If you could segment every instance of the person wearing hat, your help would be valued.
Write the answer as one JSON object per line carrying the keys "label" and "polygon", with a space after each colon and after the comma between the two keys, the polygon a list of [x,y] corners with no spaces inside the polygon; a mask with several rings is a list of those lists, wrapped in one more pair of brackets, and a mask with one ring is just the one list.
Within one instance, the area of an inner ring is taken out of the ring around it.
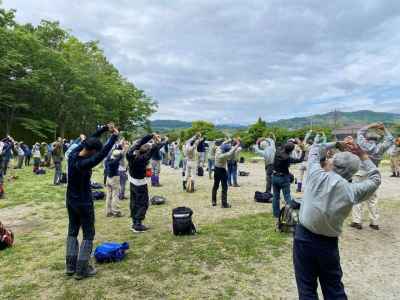
{"label": "person wearing hat", "polygon": [[129,166],[128,179],[130,183],[130,207],[132,222],[131,230],[136,233],[146,232],[149,229],[143,224],[149,204],[148,186],[146,179],[146,170],[148,163],[155,153],[159,152],[161,147],[163,147],[160,136],[156,134],[151,134],[145,136],[141,139],[133,144],[133,146],[127,152],[126,156]]}
{"label": "person wearing hat", "polygon": [[[299,223],[296,227],[293,245],[293,261],[299,299],[318,299],[317,289],[319,280],[324,299],[347,299],[342,279],[342,273],[338,243],[338,239],[342,232],[343,224],[354,206],[368,199],[377,189],[381,183],[381,174],[365,152],[356,144],[342,143],[314,144],[310,149],[308,161],[308,175],[307,182],[299,213]],[[332,167],[325,171],[321,166],[321,153],[335,148],[341,151],[346,150],[350,152],[337,152],[332,158]],[[353,175],[362,167],[366,173],[366,179],[361,182],[352,182]]]}
{"label": "person wearing hat", "polygon": [[[109,153],[118,139],[119,130],[111,123],[107,125],[99,127],[97,131],[90,137],[86,139],[73,149],[68,157],[68,173],[66,199],[66,203],[69,221],[66,245],[66,275],[71,276],[75,274],[75,279],[80,280],[87,277],[96,275],[96,271],[89,261],[91,257],[95,232],[95,227],[94,223],[95,215],[91,187],[91,183],[92,169],[102,161]],[[99,139],[101,135],[108,131],[112,134],[104,146]],[[81,227],[83,234],[83,239],[80,246],[77,238]]]}
{"label": "person wearing hat", "polygon": [[111,156],[106,159],[107,163],[106,164],[106,177],[107,175],[106,182],[106,205],[105,207],[106,217],[121,217],[122,215],[119,206],[120,181],[119,173],[118,169],[119,169],[120,162],[123,157],[122,154],[122,150],[116,149],[112,151]]}
{"label": "person wearing hat", "polygon": [[388,153],[390,157],[392,174],[390,177],[400,177],[400,137],[398,137],[395,141],[394,145],[390,148],[389,147]]}
{"label": "person wearing hat", "polygon": [[265,162],[266,180],[266,191],[267,193],[271,193],[272,186],[272,182],[273,164],[276,151],[275,143],[274,139],[270,137],[270,138],[263,139],[259,139],[254,147],[255,153],[263,157]]}
{"label": "person wearing hat", "polygon": [[280,212],[280,194],[282,190],[282,192],[286,203],[290,205],[292,202],[290,187],[292,180],[292,176],[289,170],[291,164],[295,164],[302,163],[304,159],[306,151],[304,149],[304,145],[300,145],[302,150],[302,154],[300,158],[296,159],[290,156],[296,146],[292,143],[286,143],[280,150],[276,152],[273,165],[272,183],[273,191],[273,215],[275,218],[279,218]]}
{"label": "person wearing hat", "polygon": [[[366,152],[376,167],[379,167],[380,163],[383,158],[383,156],[388,149],[394,145],[394,138],[387,128],[381,123],[374,123],[359,130],[357,137],[357,142],[360,146],[362,150]],[[378,196],[374,192],[367,200],[370,222],[370,229],[379,230]],[[351,227],[361,230],[362,228],[363,204],[361,203],[353,206]],[[356,182],[361,182],[367,179],[367,170],[362,166],[353,179]]]}
{"label": "person wearing hat", "polygon": [[227,161],[233,158],[237,152],[241,151],[240,144],[240,140],[239,138],[235,140],[235,144],[233,147],[230,141],[222,144],[221,146],[216,149],[215,159],[214,178],[214,182],[212,190],[212,206],[217,206],[217,195],[220,183],[222,185],[221,202],[221,208],[230,208],[231,206],[228,202],[227,196],[228,188],[228,184]]}

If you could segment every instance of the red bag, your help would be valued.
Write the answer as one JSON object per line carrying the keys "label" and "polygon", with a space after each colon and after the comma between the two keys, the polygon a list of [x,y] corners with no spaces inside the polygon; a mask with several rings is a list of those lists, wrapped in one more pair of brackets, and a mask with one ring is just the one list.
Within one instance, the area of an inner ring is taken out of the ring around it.
{"label": "red bag", "polygon": [[2,250],[13,245],[14,240],[14,236],[12,232],[12,231],[5,229],[5,227],[0,223],[0,250]]}
{"label": "red bag", "polygon": [[152,177],[152,168],[147,168],[146,171],[146,177]]}

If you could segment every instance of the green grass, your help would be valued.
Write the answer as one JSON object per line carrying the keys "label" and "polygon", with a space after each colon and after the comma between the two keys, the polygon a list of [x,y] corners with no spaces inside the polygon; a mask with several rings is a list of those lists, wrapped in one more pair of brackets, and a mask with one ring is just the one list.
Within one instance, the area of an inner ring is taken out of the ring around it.
{"label": "green grass", "polygon": [[[208,190],[201,186],[195,194],[178,194],[173,186],[175,178],[165,176],[166,186],[162,192],[170,199],[166,206],[150,208],[148,217],[152,230],[144,234],[134,235],[128,230],[129,222],[128,218],[108,219],[103,216],[104,202],[96,202],[96,245],[103,241],[128,241],[131,247],[125,260],[119,263],[97,265],[99,273],[95,278],[80,282],[64,277],[64,247],[67,224],[65,205],[65,187],[51,187],[53,169],[42,176],[32,175],[30,167],[15,172],[19,179],[6,183],[7,197],[0,202],[1,208],[7,209],[0,211],[0,217],[15,225],[16,242],[14,247],[1,252],[0,267],[0,299],[163,299],[227,299],[248,297],[257,298],[265,298],[264,291],[257,290],[256,286],[268,284],[280,270],[279,264],[274,263],[289,252],[290,240],[287,235],[282,235],[275,232],[274,221],[269,212],[265,212],[265,206],[256,206],[242,197],[238,190],[232,192],[237,206],[246,205],[253,208],[257,211],[245,213],[245,209],[238,207],[238,211],[228,211],[218,208],[222,215],[210,216],[210,212],[216,213],[206,204],[195,210],[195,222],[198,227],[198,234],[194,236],[176,237],[171,232],[170,210],[182,201],[198,205],[199,197],[208,202]],[[95,169],[94,176],[97,181],[101,181],[102,169]],[[210,182],[205,177],[201,184],[209,187]],[[121,204],[126,213],[128,204],[126,200]]]}

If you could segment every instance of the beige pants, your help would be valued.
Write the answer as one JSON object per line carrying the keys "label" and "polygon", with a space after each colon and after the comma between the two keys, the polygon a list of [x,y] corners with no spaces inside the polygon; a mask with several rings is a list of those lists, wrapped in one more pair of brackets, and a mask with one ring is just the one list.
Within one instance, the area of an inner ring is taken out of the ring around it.
{"label": "beige pants", "polygon": [[188,160],[186,164],[185,175],[184,181],[189,181],[190,176],[193,181],[195,180],[196,172],[196,161],[190,160]]}
{"label": "beige pants", "polygon": [[[379,225],[378,222],[379,218],[378,203],[378,197],[376,192],[370,196],[365,202],[367,202],[369,212],[370,224],[375,225]],[[352,218],[353,222],[357,223],[362,224],[363,214],[363,207],[364,203],[360,203],[358,204],[353,206],[352,213]],[[365,180],[366,180],[366,176],[355,176],[354,178],[354,182],[359,182]]]}
{"label": "beige pants", "polygon": [[400,155],[393,155],[395,156],[391,156],[391,168],[393,173],[397,173],[400,172]]}
{"label": "beige pants", "polygon": [[113,177],[107,177],[106,186],[106,215],[109,214],[116,214],[120,213],[119,202],[120,183],[120,179],[118,175]]}

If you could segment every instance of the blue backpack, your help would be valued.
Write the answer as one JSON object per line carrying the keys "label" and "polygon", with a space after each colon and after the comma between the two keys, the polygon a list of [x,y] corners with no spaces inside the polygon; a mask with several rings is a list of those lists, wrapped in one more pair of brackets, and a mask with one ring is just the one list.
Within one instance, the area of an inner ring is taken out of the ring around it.
{"label": "blue backpack", "polygon": [[129,249],[129,244],[126,242],[121,244],[117,243],[107,243],[109,242],[99,245],[95,250],[94,255],[97,262],[100,263],[117,262],[123,260],[125,256],[125,251]]}

